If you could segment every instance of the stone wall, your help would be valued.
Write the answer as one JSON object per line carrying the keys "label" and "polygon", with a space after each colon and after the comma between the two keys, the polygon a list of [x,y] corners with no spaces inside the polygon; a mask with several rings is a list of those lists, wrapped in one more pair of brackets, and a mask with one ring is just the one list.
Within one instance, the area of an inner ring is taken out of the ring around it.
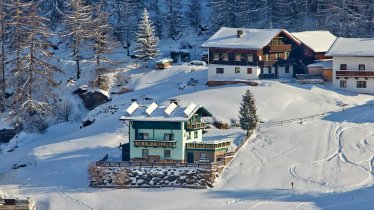
{"label": "stone wall", "polygon": [[164,168],[160,167],[152,168],[136,168],[100,167],[95,167],[90,169],[90,186],[93,187],[160,187],[194,187],[198,188],[207,187],[212,187],[215,179],[218,175],[218,172],[210,169],[194,168]]}

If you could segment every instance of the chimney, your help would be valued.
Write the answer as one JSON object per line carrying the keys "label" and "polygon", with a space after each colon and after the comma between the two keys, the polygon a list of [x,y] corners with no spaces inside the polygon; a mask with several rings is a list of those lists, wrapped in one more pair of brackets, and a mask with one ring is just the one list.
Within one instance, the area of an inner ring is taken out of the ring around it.
{"label": "chimney", "polygon": [[175,98],[171,98],[169,99],[170,103],[175,103],[178,107],[179,105],[179,100]]}
{"label": "chimney", "polygon": [[239,38],[243,37],[243,30],[237,30],[237,38]]}

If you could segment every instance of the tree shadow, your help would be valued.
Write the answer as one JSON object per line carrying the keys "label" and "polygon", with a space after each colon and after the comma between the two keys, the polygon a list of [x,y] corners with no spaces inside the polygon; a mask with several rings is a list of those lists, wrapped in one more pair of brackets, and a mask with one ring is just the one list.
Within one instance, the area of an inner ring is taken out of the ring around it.
{"label": "tree shadow", "polygon": [[325,117],[321,119],[324,120],[334,122],[341,122],[362,123],[374,123],[374,100],[373,100],[361,105],[360,105],[353,107],[345,107],[343,106],[340,110],[333,112],[328,113]]}

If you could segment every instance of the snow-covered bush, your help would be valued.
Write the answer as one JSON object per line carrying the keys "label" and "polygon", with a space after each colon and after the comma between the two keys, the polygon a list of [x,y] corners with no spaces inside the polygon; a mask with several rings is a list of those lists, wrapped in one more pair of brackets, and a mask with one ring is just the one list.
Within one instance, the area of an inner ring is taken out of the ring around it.
{"label": "snow-covered bush", "polygon": [[40,115],[36,114],[35,114],[31,116],[25,116],[23,120],[23,125],[24,131],[31,132],[38,132],[43,133],[48,127],[49,126],[48,123],[44,117]]}
{"label": "snow-covered bush", "polygon": [[117,73],[115,77],[116,83],[118,86],[121,86],[125,85],[130,81],[131,77],[130,75],[124,75],[119,73],[118,75]]}
{"label": "snow-covered bush", "polygon": [[69,121],[69,118],[74,107],[73,106],[72,102],[68,100],[64,100],[56,104],[54,108],[53,109],[53,113],[55,118],[58,122],[63,121]]}

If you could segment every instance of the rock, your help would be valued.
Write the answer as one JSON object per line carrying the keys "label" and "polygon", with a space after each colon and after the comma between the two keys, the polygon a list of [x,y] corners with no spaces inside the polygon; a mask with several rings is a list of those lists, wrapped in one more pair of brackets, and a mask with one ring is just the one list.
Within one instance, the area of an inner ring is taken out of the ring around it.
{"label": "rock", "polygon": [[137,184],[140,185],[144,183],[145,181],[143,179],[139,179],[138,181],[137,179]]}
{"label": "rock", "polygon": [[178,178],[175,176],[171,175],[166,178],[169,182],[170,182],[174,181]]}
{"label": "rock", "polygon": [[186,180],[187,176],[180,176],[179,179],[182,180]]}
{"label": "rock", "polygon": [[153,178],[152,182],[157,185],[158,184],[163,180],[157,177],[154,178]]}
{"label": "rock", "polygon": [[89,90],[85,87],[83,86],[81,87],[72,93],[77,94],[78,94],[81,99],[83,100],[84,104],[87,109],[91,110],[101,105],[110,101],[110,98],[106,95],[101,92],[101,90],[99,90],[87,91]]}
{"label": "rock", "polygon": [[83,128],[88,126],[94,123],[95,121],[95,119],[91,120],[90,119],[83,121],[81,124],[80,128]]}

